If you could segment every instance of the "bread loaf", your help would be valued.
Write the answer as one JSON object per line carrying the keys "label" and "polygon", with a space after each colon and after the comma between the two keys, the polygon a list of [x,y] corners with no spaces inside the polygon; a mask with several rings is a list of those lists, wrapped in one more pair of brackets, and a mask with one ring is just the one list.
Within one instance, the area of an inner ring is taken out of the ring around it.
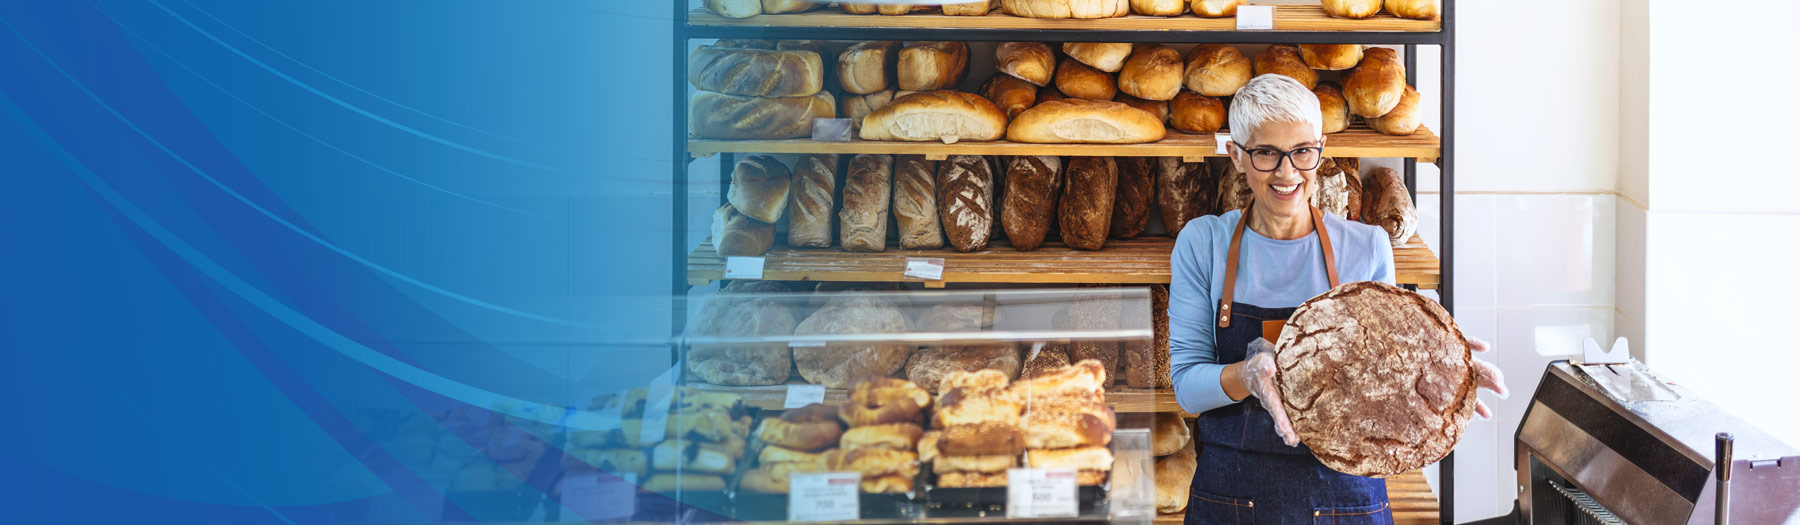
{"label": "bread loaf", "polygon": [[1049,231],[1054,217],[1060,183],[1061,159],[1054,156],[1018,156],[1012,158],[1005,175],[1006,189],[1001,209],[1001,223],[1009,241],[1016,250],[1031,251],[1039,246]]}
{"label": "bread loaf", "polygon": [[[732,386],[781,384],[788,378],[791,363],[790,352],[784,343],[727,345],[696,344],[691,347],[687,361],[688,370],[701,380],[711,384]],[[693,334],[709,336],[790,336],[798,322],[786,306],[769,297],[743,295],[748,287],[741,285],[760,281],[737,281],[711,298],[701,310]],[[777,283],[762,282],[781,291],[787,290]]]}
{"label": "bread loaf", "polygon": [[865,140],[927,141],[940,140],[948,145],[962,140],[983,141],[999,140],[1006,132],[1006,114],[986,98],[974,94],[951,91],[932,91],[903,96],[865,117],[860,136]]}
{"label": "bread loaf", "polygon": [[1395,51],[1388,48],[1370,48],[1364,52],[1363,60],[1344,78],[1343,93],[1351,112],[1362,117],[1379,117],[1386,114],[1398,105],[1406,90],[1404,65],[1400,62]]}
{"label": "bread loaf", "polygon": [[1300,53],[1297,47],[1292,45],[1272,45],[1263,52],[1257,55],[1253,63],[1255,74],[1259,76],[1265,74],[1277,74],[1287,76],[1298,81],[1309,90],[1315,87],[1318,80],[1317,72],[1308,66],[1300,57]]}
{"label": "bread loaf", "polygon": [[893,16],[909,14],[919,12],[927,12],[936,9],[936,6],[930,5],[895,3],[884,3],[877,6],[879,14]]}
{"label": "bread loaf", "polygon": [[1034,404],[1023,420],[1022,427],[1026,433],[1026,444],[1028,449],[1045,449],[1102,446],[1109,444],[1115,427],[1114,415],[1111,409],[1100,403],[1068,408],[1053,404]]}
{"label": "bread loaf", "polygon": [[1131,0],[1130,4],[1132,12],[1139,15],[1172,17],[1182,15],[1187,9],[1187,0]]}
{"label": "bread loaf", "polygon": [[1238,6],[1244,4],[1246,0],[1192,0],[1191,9],[1197,15],[1202,17],[1215,18],[1235,16]]}
{"label": "bread loaf", "polygon": [[1109,226],[1111,237],[1119,239],[1134,239],[1143,231],[1148,222],[1151,203],[1154,199],[1155,183],[1154,161],[1147,157],[1116,157],[1115,162],[1119,171],[1113,204],[1113,211]]}
{"label": "bread loaf", "polygon": [[1184,90],[1171,103],[1170,127],[1189,133],[1213,133],[1222,128],[1227,122],[1227,109],[1218,99]]}
{"label": "bread loaf", "polygon": [[1191,484],[1197,468],[1197,456],[1191,445],[1180,450],[1175,454],[1157,458],[1155,465],[1156,498],[1157,512],[1164,514],[1183,513],[1191,497]]}
{"label": "bread loaf", "polygon": [[999,7],[999,0],[982,0],[974,2],[949,4],[942,5],[942,11],[944,15],[953,16],[983,16]]}
{"label": "bread loaf", "polygon": [[762,5],[761,0],[704,0],[703,3],[706,8],[719,16],[727,18],[747,18],[762,14]]}
{"label": "bread loaf", "polygon": [[1185,85],[1188,89],[1203,95],[1214,97],[1232,96],[1249,81],[1252,75],[1252,63],[1237,48],[1224,44],[1202,44],[1190,49],[1185,58]]}
{"label": "bread loaf", "polygon": [[981,156],[953,155],[943,162],[938,171],[938,208],[945,235],[954,249],[963,252],[977,251],[986,247],[993,228],[993,201],[995,180],[990,164]]}
{"label": "bread loaf", "polygon": [[1253,191],[1250,187],[1245,173],[1239,170],[1227,159],[1217,159],[1215,169],[1218,174],[1217,207],[1216,211],[1221,214],[1234,210],[1247,208],[1253,199]]}
{"label": "bread loaf", "polygon": [[1440,0],[1386,0],[1385,4],[1389,13],[1402,18],[1430,20],[1437,20],[1440,16]]}
{"label": "bread loaf", "polygon": [[1363,216],[1361,211],[1363,188],[1359,166],[1359,158],[1332,158],[1333,163],[1345,172],[1345,178],[1347,197],[1346,218],[1352,221],[1361,222]]}
{"label": "bread loaf", "polygon": [[996,370],[1006,374],[1010,377],[1017,376],[1021,367],[1020,354],[1012,344],[996,344],[994,345],[940,346],[924,347],[914,352],[906,366],[906,377],[924,388],[935,389],[946,375],[959,371]]}
{"label": "bread loaf", "polygon": [[818,248],[829,247],[833,240],[834,213],[836,209],[837,177],[839,162],[838,156],[833,154],[810,154],[800,156],[796,164],[789,191],[788,215],[789,219],[787,243],[788,247],[803,247]]}
{"label": "bread loaf", "polygon": [[1129,5],[1127,0],[1002,0],[1002,6],[1006,13],[1016,16],[1032,18],[1049,18],[1053,19],[1070,18],[1087,19],[1121,17],[1129,14]]}
{"label": "bread loaf", "polygon": [[1035,104],[1038,88],[1016,77],[1002,73],[997,73],[981,86],[980,92],[1004,112],[1009,119],[1030,108]]}
{"label": "bread loaf", "polygon": [[1391,246],[1400,247],[1406,244],[1417,230],[1418,213],[1400,175],[1390,168],[1380,166],[1365,176],[1362,186],[1361,220],[1366,223],[1381,226],[1389,235]]}
{"label": "bread loaf", "polygon": [[762,4],[762,12],[765,14],[795,13],[809,11],[830,3],[827,1],[801,0],[761,0]]}
{"label": "bread loaf", "polygon": [[846,251],[861,252],[879,252],[885,249],[893,166],[893,158],[885,155],[858,155],[850,161],[842,193],[843,201],[839,216],[840,222],[839,231],[841,247]]}
{"label": "bread loaf", "polygon": [[1321,82],[1314,90],[1314,94],[1318,98],[1321,110],[1323,127],[1322,133],[1338,133],[1348,128],[1350,118],[1349,108],[1338,85],[1332,82]]}
{"label": "bread loaf", "polygon": [[1063,60],[1058,66],[1054,81],[1059,91],[1067,97],[1091,100],[1111,100],[1117,92],[1116,81],[1113,74],[1103,72],[1080,62],[1072,60]]}
{"label": "bread loaf", "polygon": [[1375,15],[1382,7],[1382,0],[1322,0],[1322,7],[1329,16],[1345,18],[1365,18]]}
{"label": "bread loaf", "polygon": [[1406,86],[1399,103],[1395,105],[1393,109],[1384,115],[1367,119],[1370,127],[1383,134],[1401,136],[1414,134],[1421,126],[1420,118],[1421,102],[1421,96],[1410,86]]}
{"label": "bread loaf", "polygon": [[753,219],[767,223],[777,222],[785,211],[788,201],[791,174],[786,166],[772,156],[762,155],[751,155],[735,164],[727,200],[740,212]]}
{"label": "bread loaf", "polygon": [[1168,346],[1168,319],[1167,315],[1168,291],[1164,285],[1153,285],[1149,287],[1151,292],[1151,310],[1153,337],[1151,341],[1128,341],[1123,344],[1126,383],[1133,388],[1162,388],[1170,386],[1170,356]]}
{"label": "bread loaf", "polygon": [[1206,162],[1183,162],[1177,157],[1158,157],[1157,199],[1160,216],[1165,229],[1171,237],[1177,237],[1188,221],[1196,217],[1211,214],[1216,197],[1216,180]]}
{"label": "bread loaf", "polygon": [[1171,100],[1181,90],[1183,83],[1183,59],[1181,53],[1171,48],[1158,44],[1144,44],[1135,48],[1120,71],[1118,78],[1118,90],[1135,97],[1151,100]]}
{"label": "bread loaf", "polygon": [[896,158],[893,188],[892,211],[897,228],[899,247],[906,249],[939,248],[944,245],[943,229],[939,220],[937,190],[937,162],[927,160],[921,155],[901,155]]}
{"label": "bread loaf", "polygon": [[1351,177],[1331,158],[1326,158],[1321,163],[1317,171],[1318,188],[1311,198],[1311,204],[1324,212],[1347,218],[1349,217],[1349,186],[1348,181]]}
{"label": "bread loaf", "polygon": [[1357,65],[1362,58],[1363,46],[1356,44],[1299,44],[1301,58],[1310,68],[1321,70],[1342,70],[1349,69]]}
{"label": "bread loaf", "polygon": [[1061,196],[1058,209],[1059,228],[1064,242],[1072,248],[1087,250],[1097,250],[1101,249],[1110,230],[1110,221],[1118,175],[1117,165],[1112,157],[1071,157],[1066,170],[1067,186]]}
{"label": "bread loaf", "polygon": [[1044,87],[1039,89],[1036,101],[1038,104],[1058,100],[1062,100],[1068,98],[1061,93],[1059,89],[1053,85]]}
{"label": "bread loaf", "polygon": [[1062,51],[1071,58],[1092,68],[1105,72],[1117,72],[1121,69],[1133,50],[1134,45],[1130,43],[1105,43],[1071,42],[1062,45]]}
{"label": "bread loaf", "polygon": [[1039,143],[1100,143],[1123,144],[1153,142],[1164,138],[1165,130],[1161,122],[1152,114],[1117,102],[1069,99],[1042,103],[1022,113],[1007,127],[1007,139],[1016,142]]}
{"label": "bread loaf", "polygon": [[842,115],[852,119],[853,130],[860,131],[864,118],[870,113],[888,104],[895,96],[895,90],[885,90],[863,95],[850,94],[848,93],[840,95],[838,106]]}
{"label": "bread loaf", "polygon": [[960,456],[952,455],[939,456],[933,465],[933,472],[941,474],[946,474],[956,472],[986,473],[1004,473],[1008,470],[1017,466],[1018,460],[1018,455],[997,454],[993,455]]}
{"label": "bread loaf", "polygon": [[1035,351],[1027,354],[1021,370],[1020,379],[1027,379],[1039,377],[1059,369],[1065,368],[1071,364],[1066,345],[1060,344],[1044,344]]}
{"label": "bread loaf", "polygon": [[839,6],[845,13],[861,15],[877,14],[879,10],[877,4],[869,3],[847,2],[839,2]]}
{"label": "bread loaf", "polygon": [[820,55],[812,51],[781,51],[700,46],[689,55],[688,80],[697,89],[735,95],[766,97],[812,96],[824,88],[823,64]]}
{"label": "bread loaf", "polygon": [[995,50],[995,67],[999,72],[1016,77],[1038,87],[1050,84],[1055,68],[1055,56],[1051,46],[1041,42],[1006,42],[998,45]]}
{"label": "bread loaf", "polygon": [[821,92],[810,97],[749,97],[702,91],[695,93],[690,100],[689,131],[697,137],[712,139],[786,139],[810,136],[814,118],[836,118],[835,101],[829,93]]}
{"label": "bread loaf", "polygon": [[712,226],[712,237],[716,252],[723,256],[755,256],[763,254],[773,245],[774,225],[755,220],[740,213],[728,203],[716,209]]}
{"label": "bread loaf", "polygon": [[953,425],[942,430],[936,444],[938,453],[956,456],[1001,455],[1017,456],[1025,450],[1023,430],[1015,425],[1006,425],[989,422],[971,424]]}
{"label": "bread loaf", "polygon": [[889,89],[894,82],[900,43],[892,41],[865,41],[852,45],[838,55],[837,72],[839,81],[845,91],[855,94],[868,94]]}
{"label": "bread loaf", "polygon": [[724,48],[734,48],[755,49],[772,50],[777,48],[777,42],[772,40],[748,39],[719,39],[714,42],[713,47]]}
{"label": "bread loaf", "polygon": [[[854,378],[892,376],[903,367],[912,350],[911,344],[872,343],[868,344],[835,344],[826,346],[793,348],[795,362],[802,377],[812,383],[832,388],[846,388]],[[911,328],[911,324],[904,313],[887,300],[864,295],[848,294],[834,297],[798,325],[795,331],[797,335],[860,334],[907,333]]]}
{"label": "bread loaf", "polygon": [[1149,113],[1160,121],[1166,122],[1169,118],[1170,114],[1170,103],[1166,101],[1147,100],[1138,98],[1124,93],[1121,93],[1115,96],[1114,101],[1125,104],[1132,107]]}
{"label": "bread loaf", "polygon": [[1320,461],[1334,470],[1360,476],[1388,476],[1417,469],[1445,457],[1462,436],[1467,421],[1475,412],[1477,377],[1471,365],[1470,344],[1449,314],[1437,302],[1390,284],[1364,281],[1344,284],[1301,304],[1287,323],[1276,343],[1277,385],[1294,430]]}
{"label": "bread loaf", "polygon": [[968,68],[969,50],[965,42],[911,42],[901,49],[897,65],[899,90],[925,91],[943,89],[953,89],[965,76]]}

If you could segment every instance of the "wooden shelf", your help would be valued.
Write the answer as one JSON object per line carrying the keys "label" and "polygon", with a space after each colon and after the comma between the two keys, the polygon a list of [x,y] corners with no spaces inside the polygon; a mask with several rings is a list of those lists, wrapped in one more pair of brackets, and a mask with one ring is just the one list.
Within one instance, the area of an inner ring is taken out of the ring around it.
{"label": "wooden shelf", "polygon": [[[1107,402],[1118,413],[1181,412],[1172,390],[1116,388],[1106,392]],[[739,395],[745,404],[765,410],[783,410],[788,385],[758,386],[722,386],[699,383],[687,385],[704,391],[729,393]],[[846,389],[826,389],[824,404],[840,404],[847,401]],[[807,384],[803,381],[789,381],[789,384]]]}
{"label": "wooden shelf", "polygon": [[[1110,240],[1102,251],[1075,250],[1057,242],[1048,242],[1031,252],[1014,251],[1004,239],[992,242],[986,250],[964,253],[948,249],[904,250],[890,247],[887,251],[875,253],[846,252],[836,248],[791,248],[779,245],[764,253],[763,279],[787,281],[866,282],[922,282],[928,287],[941,287],[948,283],[1060,283],[1165,284],[1171,282],[1169,261],[1175,239],[1168,237],[1143,237],[1127,241]],[[1438,259],[1416,234],[1406,246],[1394,249],[1397,283],[1435,290],[1441,276]],[[687,279],[691,285],[704,285],[724,277],[725,258],[717,254],[709,238],[688,256]],[[944,258],[943,281],[922,281],[903,275],[907,258]]]}
{"label": "wooden shelf", "polygon": [[[871,29],[920,28],[966,30],[1067,30],[1072,29],[1100,31],[1236,31],[1236,18],[1202,18],[1190,13],[1174,17],[1131,16],[1102,19],[1040,19],[1011,16],[998,10],[985,16],[947,16],[939,14],[912,14],[900,16],[862,15],[846,14],[834,6],[805,13],[761,15],[743,19],[724,18],[703,9],[691,10],[688,25],[701,26],[835,28]],[[1443,26],[1440,20],[1414,20],[1395,17],[1384,13],[1365,19],[1334,18],[1326,15],[1320,5],[1281,5],[1276,7],[1275,31],[1368,32],[1439,32]]]}
{"label": "wooden shelf", "polygon": [[[1192,161],[1205,157],[1220,157],[1212,134],[1197,135],[1170,131],[1163,140],[1145,144],[1033,144],[1004,141],[959,143],[874,141],[823,142],[806,139],[774,140],[716,140],[691,138],[688,143],[690,154],[697,158],[723,153],[864,154],[916,154],[939,160],[949,155],[1004,155],[1179,157]],[[1335,157],[1389,157],[1414,158],[1424,162],[1434,162],[1440,154],[1440,138],[1425,127],[1411,136],[1387,136],[1359,124],[1343,132],[1327,135],[1325,155]]]}
{"label": "wooden shelf", "polygon": [[[1440,509],[1438,499],[1432,491],[1422,471],[1412,471],[1387,479],[1387,490],[1394,521],[1398,525],[1435,525],[1439,523]],[[1183,523],[1184,513],[1159,515],[1153,522],[1157,525],[1179,525]]]}

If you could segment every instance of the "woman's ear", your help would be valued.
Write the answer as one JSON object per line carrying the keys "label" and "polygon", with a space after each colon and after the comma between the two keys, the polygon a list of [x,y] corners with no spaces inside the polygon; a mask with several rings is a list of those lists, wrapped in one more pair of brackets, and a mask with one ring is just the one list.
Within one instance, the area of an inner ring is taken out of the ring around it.
{"label": "woman's ear", "polygon": [[1228,159],[1239,172],[1249,174],[1248,167],[1244,161],[1245,153],[1232,141],[1226,141],[1226,147],[1228,155]]}

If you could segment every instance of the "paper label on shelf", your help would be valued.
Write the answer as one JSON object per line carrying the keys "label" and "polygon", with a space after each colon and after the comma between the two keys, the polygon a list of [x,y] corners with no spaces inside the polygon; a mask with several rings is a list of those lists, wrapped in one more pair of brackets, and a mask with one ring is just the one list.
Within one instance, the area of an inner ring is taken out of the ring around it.
{"label": "paper label on shelf", "polygon": [[941,280],[944,267],[944,258],[907,258],[904,273],[906,277],[928,280]]}
{"label": "paper label on shelf", "polygon": [[1215,146],[1215,154],[1224,155],[1228,154],[1227,145],[1231,139],[1229,133],[1214,133]]}
{"label": "paper label on shelf", "polygon": [[763,275],[764,263],[764,257],[738,257],[734,256],[727,258],[724,274],[724,279],[761,279]]}
{"label": "paper label on shelf", "polygon": [[567,474],[558,485],[562,505],[581,519],[591,521],[627,520],[635,514],[637,479],[636,473],[623,473],[618,477],[607,473]]}
{"label": "paper label on shelf", "polygon": [[1238,30],[1275,30],[1274,23],[1275,6],[1271,5],[1261,6],[1243,5],[1238,7],[1236,18]]}
{"label": "paper label on shelf", "polygon": [[860,519],[859,502],[859,492],[860,474],[855,472],[828,472],[824,473],[795,473],[790,476],[788,520],[795,522],[845,521]]}
{"label": "paper label on shelf", "polygon": [[824,142],[850,142],[852,139],[851,135],[852,123],[851,119],[845,118],[815,118],[812,130],[812,140]]}
{"label": "paper label on shelf", "polygon": [[794,409],[817,403],[822,403],[824,399],[826,390],[823,385],[789,385],[787,391],[783,407],[787,409]]}
{"label": "paper label on shelf", "polygon": [[1077,494],[1077,471],[1073,469],[1010,469],[1008,473],[1007,502],[1007,518],[1053,518],[1076,517],[1079,512]]}

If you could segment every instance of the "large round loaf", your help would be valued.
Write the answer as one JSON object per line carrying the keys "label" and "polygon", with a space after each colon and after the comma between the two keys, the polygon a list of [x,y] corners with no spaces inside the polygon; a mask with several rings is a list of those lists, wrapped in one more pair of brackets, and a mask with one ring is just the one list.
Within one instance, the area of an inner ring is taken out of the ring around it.
{"label": "large round loaf", "polygon": [[1477,383],[1471,365],[1470,344],[1451,317],[1438,302],[1386,283],[1366,281],[1344,284],[1301,305],[1290,318],[1276,344],[1277,385],[1296,434],[1326,466],[1348,474],[1379,477],[1415,470],[1442,458],[1457,444],[1475,408]]}
{"label": "large round loaf", "polygon": [[1129,14],[1130,6],[1128,0],[1002,0],[1002,7],[1006,13],[1016,16],[1032,18],[1078,18],[1083,19],[1121,17]]}
{"label": "large round loaf", "polygon": [[865,117],[859,134],[865,140],[929,141],[938,140],[948,144],[963,140],[986,141],[999,140],[1007,131],[1006,114],[986,98],[975,94],[943,90],[911,94],[900,97]]}
{"label": "large round loaf", "polygon": [[[812,383],[832,388],[846,388],[856,377],[891,377],[903,367],[912,350],[912,345],[869,343],[865,344],[838,344],[793,348],[795,362],[802,377]],[[834,297],[798,325],[795,331],[796,335],[905,333],[911,329],[911,323],[903,312],[888,300],[864,295],[851,294]]]}
{"label": "large round loaf", "polygon": [[1150,100],[1170,100],[1182,89],[1184,66],[1182,54],[1172,48],[1157,44],[1138,45],[1128,58],[1118,75],[1118,90],[1135,97]]}
{"label": "large round loaf", "polygon": [[1066,99],[1056,101],[1044,102],[1018,115],[1006,130],[1007,139],[1016,142],[1039,143],[1098,143],[1125,144],[1153,142],[1164,138],[1165,130],[1162,122],[1150,113],[1118,102]]}
{"label": "large round loaf", "polygon": [[[736,281],[709,300],[701,312],[693,333],[697,335],[720,336],[748,336],[791,335],[797,323],[790,309],[771,298],[743,295],[756,293],[789,292],[786,287],[778,283],[763,281]],[[688,369],[701,380],[711,384],[734,386],[779,384],[787,379],[791,365],[790,352],[784,343],[730,345],[695,344],[689,352],[687,362]]]}
{"label": "large round loaf", "polygon": [[1190,49],[1185,58],[1185,86],[1189,89],[1204,95],[1215,97],[1232,96],[1249,81],[1252,75],[1252,63],[1237,48],[1224,44],[1202,44]]}

